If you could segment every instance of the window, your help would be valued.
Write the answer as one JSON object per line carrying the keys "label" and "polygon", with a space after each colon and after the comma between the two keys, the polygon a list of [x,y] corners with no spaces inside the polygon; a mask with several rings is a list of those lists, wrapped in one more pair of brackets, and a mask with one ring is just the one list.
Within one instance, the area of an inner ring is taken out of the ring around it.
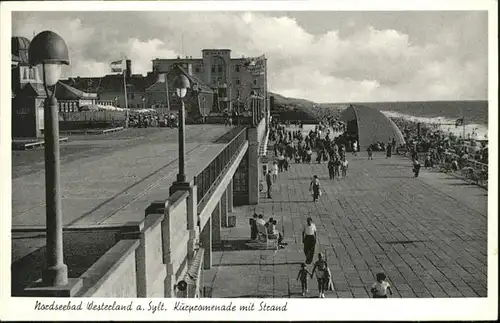
{"label": "window", "polygon": [[212,65],[211,72],[214,73],[215,73],[216,69],[215,65]]}
{"label": "window", "polygon": [[221,73],[222,73],[222,66],[220,65],[218,65],[218,72]]}
{"label": "window", "polygon": [[240,97],[240,90],[238,89],[236,89],[236,97]]}
{"label": "window", "polygon": [[34,68],[29,68],[29,79],[31,80],[35,80],[35,72]]}
{"label": "window", "polygon": [[195,72],[198,73],[200,72],[200,66],[196,66],[195,68]]}
{"label": "window", "polygon": [[257,85],[257,80],[253,80],[253,84],[256,85]]}
{"label": "window", "polygon": [[240,72],[240,66],[238,63],[235,67],[235,71],[238,72]]}
{"label": "window", "polygon": [[241,82],[240,79],[236,79],[235,83],[236,85],[240,85]]}

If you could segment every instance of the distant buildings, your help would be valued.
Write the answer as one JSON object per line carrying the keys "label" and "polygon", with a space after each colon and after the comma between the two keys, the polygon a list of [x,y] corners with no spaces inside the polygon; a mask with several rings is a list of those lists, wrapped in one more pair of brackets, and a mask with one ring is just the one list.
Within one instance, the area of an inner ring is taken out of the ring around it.
{"label": "distant buildings", "polygon": [[[152,71],[145,76],[132,73],[132,62],[128,59],[126,75],[129,108],[172,108],[169,100],[175,100],[175,90],[172,86],[173,78],[172,70],[177,66],[189,77],[192,84],[199,90],[206,94],[211,92],[213,96],[212,103],[200,104],[198,108],[200,114],[205,116],[209,112],[228,112],[249,113],[253,109],[262,110],[269,105],[265,102],[268,96],[267,89],[267,59],[263,56],[252,58],[231,58],[231,49],[203,49],[201,58],[157,58],[152,61]],[[110,74],[103,77],[82,77],[70,78],[64,82],[81,90],[98,93],[100,100],[115,100],[118,106],[124,107],[125,103],[122,75]],[[168,85],[164,84],[167,79]]]}
{"label": "distant buildings", "polygon": [[[267,88],[267,59],[263,56],[255,58],[231,58],[231,50],[227,49],[203,49],[201,58],[186,57],[182,58],[178,57],[174,59],[161,59],[157,58],[153,60],[153,75],[162,74],[171,70],[175,65],[180,64],[192,75],[203,81],[207,85],[215,91],[218,111],[230,111],[235,110],[241,113],[246,110],[251,110],[251,98],[259,98],[263,100],[268,97]],[[269,106],[264,103],[263,106]]]}
{"label": "distant buildings", "polygon": [[[231,58],[231,49],[203,49],[201,58],[157,58],[152,61],[152,71],[145,76],[132,73],[132,60],[126,60],[125,76],[127,87],[127,100],[125,100],[124,79],[123,74],[111,74],[95,77],[73,77],[59,81],[56,93],[60,112],[77,112],[82,105],[101,103],[124,107],[134,109],[155,108],[161,113],[175,112],[180,105],[173,86],[176,73],[182,73],[188,76],[191,86],[185,99],[188,121],[196,121],[210,114],[236,114],[251,117],[258,121],[269,108],[267,86],[267,60],[264,56],[248,58]],[[12,82],[12,107],[13,137],[40,137],[43,131],[43,103],[46,96],[38,68],[29,67],[28,50],[30,41],[23,37],[12,37],[12,58],[11,62]]]}

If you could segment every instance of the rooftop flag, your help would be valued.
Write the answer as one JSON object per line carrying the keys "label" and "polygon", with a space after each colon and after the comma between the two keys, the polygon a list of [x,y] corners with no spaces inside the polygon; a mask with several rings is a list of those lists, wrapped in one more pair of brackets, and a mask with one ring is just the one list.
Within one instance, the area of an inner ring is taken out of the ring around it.
{"label": "rooftop flag", "polygon": [[126,61],[123,59],[115,61],[114,61],[110,63],[111,72],[114,73],[122,73],[125,69],[124,62]]}
{"label": "rooftop flag", "polygon": [[244,64],[243,62],[243,67],[248,70],[252,72],[259,73],[260,75],[264,74],[265,66],[265,59],[266,61],[265,55],[260,55],[262,56],[254,57],[250,57],[246,58]]}

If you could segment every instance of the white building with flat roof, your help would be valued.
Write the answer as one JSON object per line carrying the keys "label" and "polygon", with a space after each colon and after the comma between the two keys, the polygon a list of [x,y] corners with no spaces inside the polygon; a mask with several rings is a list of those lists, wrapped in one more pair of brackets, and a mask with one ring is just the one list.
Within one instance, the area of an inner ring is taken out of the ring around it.
{"label": "white building with flat roof", "polygon": [[251,57],[231,58],[231,49],[202,49],[202,58],[194,58],[190,56],[182,58],[164,59],[157,58],[152,61],[152,71],[155,75],[168,73],[174,66],[179,64],[191,74],[195,76],[211,87],[214,91],[220,112],[225,112],[236,111],[240,113],[252,110],[252,98],[260,98],[263,102],[259,105],[267,110],[268,87],[267,84],[267,59],[264,55],[257,57]]}

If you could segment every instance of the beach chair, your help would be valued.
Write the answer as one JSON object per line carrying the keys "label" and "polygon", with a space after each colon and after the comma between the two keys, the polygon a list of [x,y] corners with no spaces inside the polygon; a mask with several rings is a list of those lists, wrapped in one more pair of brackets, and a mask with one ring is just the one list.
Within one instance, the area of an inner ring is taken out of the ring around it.
{"label": "beach chair", "polygon": [[274,234],[268,234],[267,229],[264,225],[257,223],[257,226],[259,238],[263,238],[266,243],[266,249],[269,249],[269,246],[272,246],[274,250],[275,249],[279,249],[278,242],[278,236]]}

